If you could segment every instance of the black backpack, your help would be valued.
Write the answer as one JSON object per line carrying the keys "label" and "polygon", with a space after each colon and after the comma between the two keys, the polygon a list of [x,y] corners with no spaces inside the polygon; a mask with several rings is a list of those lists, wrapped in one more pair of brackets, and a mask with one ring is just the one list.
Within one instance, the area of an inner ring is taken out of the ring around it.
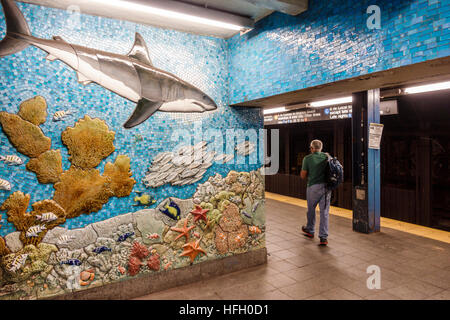
{"label": "black backpack", "polygon": [[343,174],[343,167],[340,163],[336,157],[332,157],[329,153],[325,153],[329,159],[325,160],[329,163],[328,164],[326,168],[326,182],[327,186],[326,187],[328,191],[330,191],[334,190],[342,183],[344,178]]}

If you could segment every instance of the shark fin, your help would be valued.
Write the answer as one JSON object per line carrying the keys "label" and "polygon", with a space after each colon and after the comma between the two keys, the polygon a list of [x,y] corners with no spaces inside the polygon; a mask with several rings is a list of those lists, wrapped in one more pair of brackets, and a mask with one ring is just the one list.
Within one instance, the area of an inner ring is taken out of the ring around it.
{"label": "shark fin", "polygon": [[58,59],[58,58],[50,54],[49,53],[46,57],[46,59],[50,61],[54,61]]}
{"label": "shark fin", "polygon": [[78,82],[84,85],[86,85],[92,82],[91,80],[90,80],[82,74],[78,72],[77,74],[78,78]]}
{"label": "shark fin", "polygon": [[144,39],[143,38],[140,34],[136,32],[135,35],[135,40],[133,46],[127,56],[138,60],[146,64],[153,66],[153,65],[150,58],[147,46]]}
{"label": "shark fin", "polygon": [[153,114],[157,111],[162,104],[162,101],[154,101],[143,98],[141,98],[138,103],[133,113],[130,117],[124,124],[123,126],[128,129],[140,124],[149,118]]}
{"label": "shark fin", "polygon": [[52,36],[53,40],[57,41],[66,42],[61,36]]}

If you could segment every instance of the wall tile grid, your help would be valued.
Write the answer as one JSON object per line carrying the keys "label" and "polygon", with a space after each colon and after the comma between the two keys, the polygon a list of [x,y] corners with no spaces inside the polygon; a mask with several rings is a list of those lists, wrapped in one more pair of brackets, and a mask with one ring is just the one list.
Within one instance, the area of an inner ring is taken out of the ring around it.
{"label": "wall tile grid", "polygon": [[[450,55],[450,2],[435,0],[409,0],[345,1],[333,0],[329,1],[309,0],[309,10],[295,17],[279,13],[273,14],[257,23],[256,28],[243,36],[237,35],[227,41],[229,53],[228,58],[230,93],[230,104],[238,103],[370,73],[420,62]],[[381,10],[381,29],[368,30],[366,21],[369,16],[366,12],[368,5],[378,5]]]}
{"label": "wall tile grid", "polygon": [[[131,170],[137,183],[133,190],[143,190],[155,196],[157,202],[153,207],[169,196],[183,198],[192,197],[198,185],[217,173],[225,176],[230,170],[247,171],[255,170],[261,166],[261,161],[255,164],[213,164],[200,181],[192,185],[180,186],[164,185],[155,189],[146,189],[141,182],[153,158],[160,152],[170,151],[179,143],[170,139],[175,129],[189,129],[198,139],[204,130],[214,128],[224,131],[231,128],[258,129],[263,126],[259,109],[236,109],[228,107],[227,56],[227,45],[225,40],[150,27],[127,22],[86,15],[72,16],[67,11],[21,3],[17,4],[28,21],[32,34],[37,37],[48,39],[57,34],[68,42],[115,53],[126,54],[133,44],[135,32],[139,32],[145,39],[154,65],[170,72],[195,85],[214,99],[219,108],[212,113],[180,114],[157,112],[149,120],[132,129],[124,129],[122,125],[134,109],[135,104],[95,84],[83,85],[78,83],[76,74],[71,68],[59,61],[50,62],[45,59],[46,53],[32,46],[14,55],[1,58],[0,73],[0,93],[1,111],[16,113],[21,102],[37,95],[43,96],[47,101],[48,120],[40,126],[52,142],[52,149],[60,149],[63,159],[63,171],[70,168],[67,149],[62,143],[60,133],[86,115],[102,119],[115,133],[115,151],[97,167],[102,172],[106,162],[113,162],[119,153],[131,157]],[[24,166],[9,166],[0,161],[0,177],[11,182],[13,190],[0,192],[0,204],[14,191],[21,191],[31,195],[30,204],[45,199],[51,199],[54,191],[53,186],[38,183],[35,174],[26,170]],[[83,227],[91,223],[143,208],[132,206],[136,195],[133,191],[130,196],[123,198],[113,198],[98,212],[69,219],[62,226],[70,229]],[[0,130],[0,155],[17,154],[27,162],[27,157],[18,153],[9,142],[5,134]],[[50,117],[58,110],[71,110],[74,114],[63,121],[53,122]],[[6,213],[2,211],[3,225],[0,231],[2,236],[15,231],[14,225],[6,221]],[[5,18],[2,11],[0,18],[0,38],[4,37],[6,31]],[[143,141],[134,138],[142,135]]]}

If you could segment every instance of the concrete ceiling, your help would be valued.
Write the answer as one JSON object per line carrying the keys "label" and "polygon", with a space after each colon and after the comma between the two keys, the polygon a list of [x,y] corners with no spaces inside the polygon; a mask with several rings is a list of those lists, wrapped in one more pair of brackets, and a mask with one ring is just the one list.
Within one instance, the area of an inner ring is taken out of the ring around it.
{"label": "concrete ceiling", "polygon": [[[306,10],[308,5],[308,0],[121,0],[124,2],[132,2],[142,5],[173,9],[180,12],[199,13],[200,16],[214,20],[232,23],[234,22],[245,25],[253,25],[254,22],[270,14],[275,11],[279,11],[287,14],[296,15]],[[240,32],[235,30],[230,30],[212,26],[208,26],[200,24],[196,24],[169,17],[162,17],[147,11],[135,10],[132,6],[119,8],[103,0],[19,0],[23,2],[72,11],[78,11],[85,14],[100,16],[122,20],[126,20],[167,29],[171,29],[196,34],[224,38],[229,38]]]}

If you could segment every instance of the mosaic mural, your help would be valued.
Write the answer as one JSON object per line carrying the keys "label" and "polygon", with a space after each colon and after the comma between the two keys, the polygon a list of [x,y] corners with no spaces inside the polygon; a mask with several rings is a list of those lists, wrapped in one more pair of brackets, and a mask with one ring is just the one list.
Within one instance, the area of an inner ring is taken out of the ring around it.
{"label": "mosaic mural", "polygon": [[[119,55],[141,52],[143,42],[148,49],[148,62],[196,88],[195,97],[188,97],[180,104],[152,106],[124,97],[105,85],[82,78],[62,61],[33,46],[0,58],[0,102],[0,212],[2,216],[0,231],[0,299],[31,299],[44,298],[156,272],[160,272],[265,247],[264,182],[261,172],[261,160],[248,161],[258,151],[255,143],[245,140],[245,130],[262,128],[262,119],[259,109],[233,109],[228,106],[227,42],[223,40],[145,26],[27,4],[16,3],[28,24],[32,37],[73,44]],[[236,147],[219,150],[215,147],[211,129],[222,135],[230,128],[244,129],[236,132]],[[137,116],[138,120],[126,129],[123,125],[136,108],[145,111]],[[194,105],[200,107],[215,104],[203,112],[172,112]],[[0,15],[0,38],[6,35],[5,14]],[[188,133],[181,137],[176,132]]]}

